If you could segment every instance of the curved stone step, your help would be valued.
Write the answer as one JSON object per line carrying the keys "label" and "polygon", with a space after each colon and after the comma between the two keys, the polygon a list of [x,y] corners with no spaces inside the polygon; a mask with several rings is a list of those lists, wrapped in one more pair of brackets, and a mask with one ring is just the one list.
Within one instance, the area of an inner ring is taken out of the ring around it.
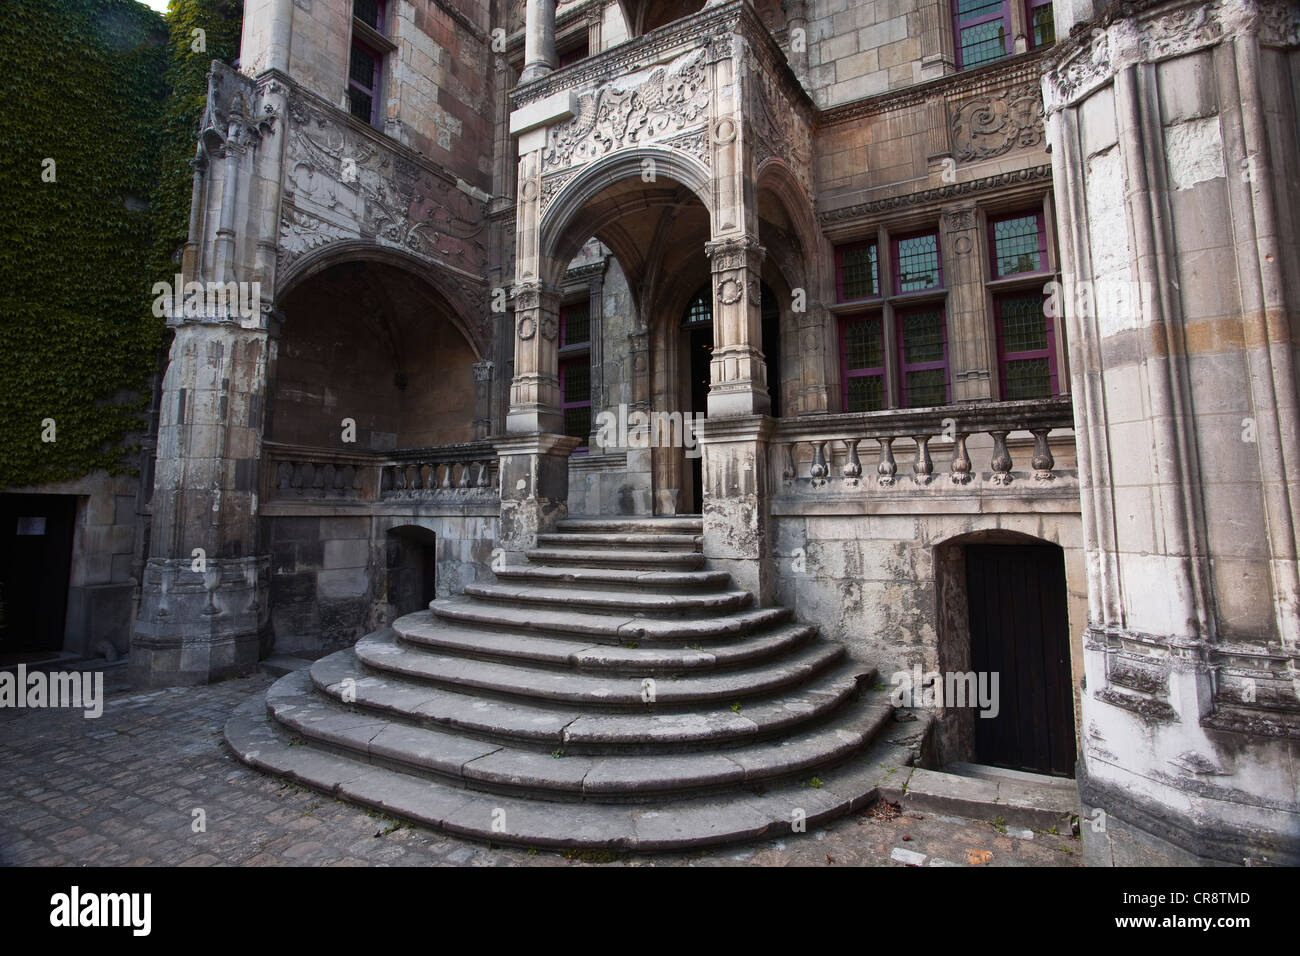
{"label": "curved stone step", "polygon": [[538,546],[544,548],[580,548],[610,551],[646,549],[681,552],[698,552],[702,544],[702,536],[697,534],[649,533],[554,532],[537,535]]}
{"label": "curved stone step", "polygon": [[637,641],[667,641],[684,644],[733,639],[759,629],[784,622],[791,617],[790,611],[782,607],[753,608],[705,618],[669,618],[659,619],[622,614],[512,607],[459,597],[435,600],[428,609],[438,618],[463,624],[518,631],[539,631],[581,637],[605,638],[610,643]]}
{"label": "curved stone step", "polygon": [[459,627],[439,619],[427,610],[400,617],[391,625],[400,641],[435,652],[484,659],[493,659],[568,668],[580,671],[645,675],[721,670],[743,666],[791,651],[816,636],[816,629],[808,625],[786,624],[736,643],[711,645],[708,650],[666,644],[643,648],[564,638],[560,636]]}
{"label": "curved stone step", "polygon": [[667,533],[701,535],[703,531],[702,517],[672,516],[668,517],[640,517],[606,518],[602,517],[584,518],[580,517],[562,519],[555,524],[557,532],[626,534],[631,533]]}
{"label": "curved stone step", "polygon": [[705,565],[705,556],[698,552],[660,552],[644,550],[628,549],[598,551],[580,548],[547,547],[524,551],[530,563],[542,565],[574,565],[590,568],[616,568],[640,570],[659,568],[702,569]]}
{"label": "curved stone step", "polygon": [[225,726],[225,741],[242,762],[340,798],[471,839],[533,847],[570,847],[644,852],[667,851],[765,837],[795,835],[874,802],[896,769],[911,765],[932,719],[922,711],[919,720],[889,728],[861,754],[835,768],[817,772],[817,787],[801,781],[750,790],[650,804],[562,803],[474,791],[292,743],[293,737],[275,725],[259,700],[242,704]]}
{"label": "curved stone step", "polygon": [[718,790],[727,787],[752,786],[835,765],[863,748],[893,713],[886,700],[847,708],[818,726],[776,742],[764,741],[725,751],[633,755],[611,754],[570,755],[561,750],[548,753],[461,736],[446,730],[414,726],[353,712],[313,693],[309,675],[297,671],[279,680],[267,694],[267,709],[280,724],[303,738],[305,743],[397,769],[502,792],[519,789],[552,797],[633,797]]}
{"label": "curved stone step", "polygon": [[559,748],[575,753],[686,750],[704,747],[726,747],[772,736],[794,726],[821,720],[851,699],[860,685],[871,686],[875,674],[850,662],[770,699],[749,701],[737,713],[728,706],[688,712],[588,713],[564,703],[486,698],[431,685],[411,682],[397,675],[366,671],[350,648],[315,662],[309,673],[318,693],[362,711],[423,726],[442,726],[490,740],[524,742],[548,750]]}
{"label": "curved stone step", "polygon": [[602,707],[672,707],[703,703],[728,704],[772,693],[808,680],[844,658],[842,645],[816,642],[799,648],[784,657],[742,670],[664,678],[587,674],[435,654],[395,643],[391,630],[365,636],[353,647],[357,658],[365,666],[404,677],[510,697],[547,700]]}
{"label": "curved stone step", "polygon": [[499,581],[514,581],[539,587],[599,589],[619,590],[627,588],[658,590],[726,590],[732,581],[726,571],[648,571],[637,568],[597,568],[555,567],[543,565],[521,564],[494,569],[494,574]]}
{"label": "curved stone step", "polygon": [[691,594],[661,593],[631,590],[623,591],[588,590],[575,587],[562,590],[524,585],[482,582],[468,584],[463,589],[463,595],[495,604],[515,605],[520,604],[544,608],[565,607],[638,615],[652,614],[661,615],[705,614],[729,611],[749,606],[753,599],[749,591],[734,589]]}

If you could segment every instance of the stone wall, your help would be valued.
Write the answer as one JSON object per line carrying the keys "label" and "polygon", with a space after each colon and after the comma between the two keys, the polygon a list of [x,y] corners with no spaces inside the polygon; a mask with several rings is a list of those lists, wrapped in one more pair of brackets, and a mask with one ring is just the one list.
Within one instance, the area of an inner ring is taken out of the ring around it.
{"label": "stone wall", "polygon": [[368,632],[391,623],[394,617],[409,610],[413,589],[408,576],[413,569],[402,552],[403,532],[415,527],[435,537],[437,597],[457,595],[466,584],[489,577],[498,535],[499,507],[466,508],[463,514],[421,514],[421,510],[339,508],[279,509],[280,513],[262,519],[262,528],[271,556],[270,600],[275,652],[313,657],[348,646]]}

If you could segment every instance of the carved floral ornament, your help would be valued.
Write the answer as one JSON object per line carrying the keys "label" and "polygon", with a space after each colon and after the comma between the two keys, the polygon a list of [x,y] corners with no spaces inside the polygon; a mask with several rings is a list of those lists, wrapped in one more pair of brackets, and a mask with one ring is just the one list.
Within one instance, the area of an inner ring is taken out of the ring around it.
{"label": "carved floral ornament", "polygon": [[668,139],[706,121],[711,94],[703,49],[697,49],[677,57],[668,63],[627,74],[597,89],[579,96],[577,114],[571,119],[552,128],[548,137],[548,146],[543,155],[543,171],[550,171],[595,160],[613,151]]}
{"label": "carved floral ornament", "polygon": [[482,274],[486,251],[484,236],[487,221],[482,203],[456,187],[456,183],[394,150],[386,149],[349,127],[327,109],[315,106],[303,95],[293,95],[289,101],[290,132],[286,161],[287,198],[300,212],[351,230],[357,238],[372,238],[476,274]]}
{"label": "carved floral ornament", "polygon": [[1038,87],[1025,86],[970,99],[960,104],[954,112],[951,123],[953,151],[956,159],[960,162],[988,159],[1018,148],[1028,148],[1042,145],[1044,137],[1043,108]]}

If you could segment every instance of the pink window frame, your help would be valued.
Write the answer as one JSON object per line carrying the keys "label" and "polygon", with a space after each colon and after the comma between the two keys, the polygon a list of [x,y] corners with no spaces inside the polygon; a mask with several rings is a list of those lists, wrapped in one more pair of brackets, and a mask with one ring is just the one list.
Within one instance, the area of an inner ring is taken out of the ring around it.
{"label": "pink window frame", "polygon": [[1036,46],[1033,42],[1033,18],[1032,14],[1035,9],[1044,6],[1052,6],[1054,0],[1025,0],[1025,26],[1026,40],[1028,49],[1038,49],[1041,45]]}
{"label": "pink window frame", "polygon": [[[1047,242],[1045,220],[1042,210],[1026,210],[1002,215],[988,220],[987,230],[990,258],[990,266],[995,279],[1026,275],[1033,275],[1050,271],[1047,252]],[[999,223],[1015,219],[1029,218],[1031,215],[1036,219],[1040,264],[1039,269],[1026,272],[1011,272],[1005,273],[998,271],[998,258],[994,227]]]}
{"label": "pink window frame", "polygon": [[[880,272],[880,260],[877,240],[872,239],[838,246],[835,250],[835,275],[836,299],[838,303],[853,302],[863,302],[881,298],[882,292],[882,282]],[[872,295],[856,299],[846,299],[843,286],[843,259],[844,253],[864,248],[876,248],[877,252],[875,265],[876,269],[875,280],[876,292]]]}
{"label": "pink window frame", "polygon": [[[944,278],[939,233],[935,228],[891,237],[891,276],[893,284],[891,291],[894,296],[930,293],[944,290]],[[903,241],[932,235],[935,240],[936,268],[936,284],[927,288],[902,291],[902,278],[899,248]]]}
{"label": "pink window frame", "polygon": [[[379,108],[379,92],[382,78],[383,58],[381,53],[359,39],[353,38],[349,51],[348,85],[350,89],[354,87],[371,97],[371,114],[367,121],[370,125],[374,126]],[[367,88],[352,78],[350,66],[350,53],[352,47],[358,47],[372,57],[374,64],[372,72],[372,87]]]}
{"label": "pink window frame", "polygon": [[[1004,22],[1004,55],[1011,55],[1014,50],[1014,40],[1012,32],[1010,0],[1003,0],[997,12],[971,18],[964,21],[960,19],[958,0],[952,1],[954,56],[959,70],[968,68],[962,61],[962,51],[961,32],[963,28],[967,28],[998,20]],[[985,65],[995,61],[989,60],[978,65]]]}
{"label": "pink window frame", "polygon": [[849,369],[847,361],[847,329],[850,324],[865,323],[873,320],[877,322],[880,337],[880,353],[883,361],[885,356],[884,325],[883,312],[873,312],[844,317],[838,325],[839,355],[841,374],[841,410],[848,412],[849,378],[864,378],[877,377],[881,378],[884,408],[890,408],[890,399],[885,365],[863,369]]}
{"label": "pink window frame", "polygon": [[[907,393],[907,373],[911,371],[922,371],[940,369],[944,371],[945,388],[943,404],[951,404],[951,378],[949,374],[949,357],[947,346],[946,310],[941,306],[921,306],[897,310],[895,317],[895,325],[898,359],[900,408],[909,408]],[[930,312],[938,311],[942,341],[943,358],[939,361],[907,363],[906,357],[903,321],[907,316],[920,312]]]}
{"label": "pink window frame", "polygon": [[996,295],[994,299],[994,309],[999,375],[999,391],[1005,400],[1007,384],[1007,363],[1013,361],[1047,357],[1049,373],[1049,396],[1058,395],[1060,385],[1055,344],[1055,322],[1044,313],[1042,317],[1045,325],[1046,333],[1046,348],[1019,352],[1008,352],[1005,347],[1002,310],[1004,301],[1013,297],[1027,297],[1028,289],[1018,292],[1010,291]]}

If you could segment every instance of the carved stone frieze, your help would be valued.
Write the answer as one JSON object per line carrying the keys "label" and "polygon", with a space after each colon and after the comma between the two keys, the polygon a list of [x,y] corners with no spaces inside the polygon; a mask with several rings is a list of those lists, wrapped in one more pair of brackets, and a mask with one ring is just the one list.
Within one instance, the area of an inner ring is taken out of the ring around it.
{"label": "carved stone frieze", "polygon": [[775,70],[766,60],[751,53],[746,59],[747,71],[750,81],[750,109],[747,121],[750,131],[749,140],[756,168],[769,158],[778,157],[787,163],[806,192],[811,196],[814,190],[811,171],[812,151],[812,137],[810,123],[796,104],[790,101],[790,91],[777,75]]}
{"label": "carved stone frieze", "polygon": [[577,115],[549,130],[548,145],[543,155],[543,173],[592,161],[618,149],[629,148],[672,139],[695,125],[704,126],[711,95],[703,50],[697,49],[678,57],[670,62],[623,76],[598,89],[579,95]]}
{"label": "carved stone frieze", "polygon": [[361,239],[407,251],[434,264],[452,267],[441,275],[464,303],[475,305],[471,332],[481,346],[491,341],[490,317],[482,307],[486,293],[470,277],[484,275],[487,250],[486,239],[487,210],[483,202],[461,189],[452,177],[393,148],[388,148],[355,128],[343,114],[300,91],[291,91],[288,101],[284,204],[280,224],[277,259],[281,268],[289,266],[304,253],[336,240]]}
{"label": "carved stone frieze", "polygon": [[988,159],[1019,148],[1028,148],[1042,145],[1044,139],[1043,108],[1039,89],[1035,86],[1024,86],[972,98],[960,104],[954,111],[951,122],[952,147],[955,158],[960,162]]}

